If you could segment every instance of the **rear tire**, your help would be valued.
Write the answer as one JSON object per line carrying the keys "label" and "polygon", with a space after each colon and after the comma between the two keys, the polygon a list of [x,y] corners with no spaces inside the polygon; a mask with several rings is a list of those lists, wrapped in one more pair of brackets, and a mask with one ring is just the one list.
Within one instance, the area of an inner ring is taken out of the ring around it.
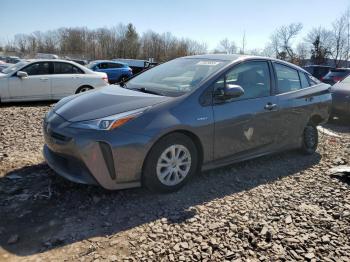
{"label": "rear tire", "polygon": [[93,87],[89,86],[81,86],[81,88],[80,86],[76,92],[76,94],[85,92],[93,89]]}
{"label": "rear tire", "polygon": [[143,171],[143,184],[152,191],[160,192],[164,193],[177,191],[189,181],[197,171],[198,163],[198,151],[193,141],[186,135],[179,133],[174,133],[164,137],[157,142],[150,151],[145,161]]}
{"label": "rear tire", "polygon": [[318,131],[316,125],[309,123],[305,128],[303,132],[302,142],[302,146],[301,149],[304,154],[310,155],[314,153],[315,153],[316,150],[318,145]]}
{"label": "rear tire", "polygon": [[121,76],[117,82],[118,83],[126,81],[128,78],[127,76]]}

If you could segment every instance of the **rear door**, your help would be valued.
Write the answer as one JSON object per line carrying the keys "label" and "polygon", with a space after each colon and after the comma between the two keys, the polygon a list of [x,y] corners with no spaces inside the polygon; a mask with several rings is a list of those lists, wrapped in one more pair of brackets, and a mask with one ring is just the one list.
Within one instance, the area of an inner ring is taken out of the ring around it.
{"label": "rear door", "polygon": [[[277,102],[279,106],[280,117],[284,120],[280,122],[281,131],[278,137],[278,141],[282,147],[292,144],[297,144],[301,136],[305,126],[312,114],[314,103],[317,99],[311,90],[307,90],[311,85],[305,73],[281,63],[273,62],[277,86]],[[315,81],[319,82],[316,78]]]}
{"label": "rear door", "polygon": [[63,97],[74,94],[81,85],[82,79],[84,72],[76,66],[69,63],[61,62],[53,62],[53,66],[52,85],[52,99],[60,99]]}
{"label": "rear door", "polygon": [[216,82],[214,88],[214,94],[224,88],[225,84],[233,84],[240,85],[246,93],[242,96],[228,101],[221,101],[214,98],[214,104],[213,108],[215,121],[214,150],[214,157],[216,160],[223,159],[237,158],[241,155],[244,156],[256,154],[268,151],[274,147],[275,137],[278,132],[278,125],[279,121],[277,112],[276,97],[272,95],[273,85],[273,81],[271,81],[271,70],[268,62],[263,60],[245,62],[235,66]]}
{"label": "rear door", "polygon": [[26,72],[29,76],[25,78],[20,78],[15,75],[9,78],[9,92],[12,100],[47,100],[51,99],[51,66],[51,62],[37,62],[29,65],[20,70]]}
{"label": "rear door", "polygon": [[103,72],[107,74],[108,78],[108,79],[110,82],[113,78],[112,72],[109,70],[108,63],[106,62],[102,62],[97,65],[97,69],[95,71],[99,72]]}

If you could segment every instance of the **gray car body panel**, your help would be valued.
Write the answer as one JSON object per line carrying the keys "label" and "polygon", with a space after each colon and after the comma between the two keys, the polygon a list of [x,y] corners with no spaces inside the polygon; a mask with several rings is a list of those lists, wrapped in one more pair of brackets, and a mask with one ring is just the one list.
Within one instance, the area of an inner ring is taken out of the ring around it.
{"label": "gray car body panel", "polygon": [[[231,55],[203,55],[188,58],[230,60],[231,62],[215,74],[202,81],[198,88],[187,94],[177,97],[164,97],[127,90],[121,88],[109,89],[113,94],[106,95],[104,90],[93,91],[86,94],[65,98],[57,104],[54,110],[57,114],[52,114],[51,118],[60,118],[68,120],[55,124],[54,119],[49,119],[44,127],[45,141],[51,153],[74,158],[79,162],[84,163],[87,173],[94,177],[101,186],[107,189],[117,189],[137,186],[141,185],[142,177],[142,167],[152,146],[162,137],[173,132],[183,132],[196,139],[202,152],[202,169],[208,169],[259,156],[291,148],[300,147],[302,134],[305,125],[316,115],[321,123],[328,120],[331,102],[331,96],[328,90],[329,85],[322,84],[283,94],[276,94],[275,76],[272,64],[277,61],[305,73],[306,71],[291,64],[268,58]],[[262,60],[269,61],[272,85],[271,95],[263,98],[244,100],[218,104],[213,101],[212,88],[215,81],[234,66],[240,63],[254,60]],[[140,108],[146,106],[152,107],[135,119],[112,131],[103,131],[78,129],[68,126],[72,122],[88,120]],[[116,179],[112,178],[102,152],[100,143],[107,143],[112,150]],[[70,139],[66,142],[58,141],[50,135],[51,130]],[[263,108],[268,103],[274,103],[278,105],[275,110],[268,111]],[[60,174],[60,168],[56,167],[57,163],[53,159],[49,165]],[[45,159],[51,158],[44,149]]]}
{"label": "gray car body panel", "polygon": [[350,117],[350,84],[341,82],[334,85],[331,90],[332,94],[332,113],[333,115]]}

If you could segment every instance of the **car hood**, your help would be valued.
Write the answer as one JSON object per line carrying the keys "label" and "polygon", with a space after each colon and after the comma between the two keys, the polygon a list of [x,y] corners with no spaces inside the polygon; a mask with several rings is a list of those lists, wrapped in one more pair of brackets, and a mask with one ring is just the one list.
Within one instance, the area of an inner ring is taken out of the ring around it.
{"label": "car hood", "polygon": [[346,95],[350,94],[350,84],[345,84],[341,82],[340,82],[336,84],[331,87],[331,92],[333,93],[344,94],[348,94]]}
{"label": "car hood", "polygon": [[119,87],[120,86],[111,85],[110,86],[80,94],[67,97],[59,101],[54,108],[54,111],[59,115],[68,121],[72,122],[76,122],[96,119],[145,107],[150,106],[167,101],[170,97],[161,96],[139,92]]}

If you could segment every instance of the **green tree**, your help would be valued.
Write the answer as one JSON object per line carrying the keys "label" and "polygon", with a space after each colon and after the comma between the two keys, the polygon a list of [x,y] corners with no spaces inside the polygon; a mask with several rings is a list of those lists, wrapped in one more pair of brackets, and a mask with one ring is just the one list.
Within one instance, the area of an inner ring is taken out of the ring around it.
{"label": "green tree", "polygon": [[329,54],[330,53],[327,48],[323,46],[320,40],[320,36],[316,36],[316,38],[314,42],[312,44],[311,55],[311,59],[313,63],[318,65],[326,63],[325,62],[325,60]]}

